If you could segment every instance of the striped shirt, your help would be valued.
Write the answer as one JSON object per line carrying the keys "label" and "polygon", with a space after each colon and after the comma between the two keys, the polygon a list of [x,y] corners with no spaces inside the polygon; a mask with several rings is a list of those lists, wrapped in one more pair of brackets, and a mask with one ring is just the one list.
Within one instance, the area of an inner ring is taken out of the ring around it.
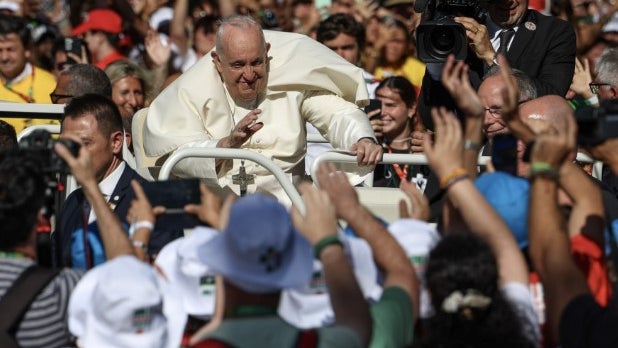
{"label": "striped shirt", "polygon": [[[18,328],[16,336],[18,344],[23,348],[36,347],[62,347],[73,346],[67,323],[67,310],[69,297],[83,273],[69,269],[63,269],[47,286],[44,290],[40,292],[26,313]],[[0,258],[0,299],[6,292],[23,271],[34,263],[32,260],[23,258]]]}

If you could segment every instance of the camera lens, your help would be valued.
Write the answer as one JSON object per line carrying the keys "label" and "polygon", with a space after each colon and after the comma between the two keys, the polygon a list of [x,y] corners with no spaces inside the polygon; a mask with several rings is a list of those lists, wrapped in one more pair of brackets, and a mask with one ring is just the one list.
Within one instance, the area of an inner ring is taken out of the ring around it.
{"label": "camera lens", "polygon": [[455,43],[455,39],[454,34],[450,27],[442,26],[438,26],[432,32],[430,38],[430,43],[436,53],[442,54],[446,54],[452,50]]}

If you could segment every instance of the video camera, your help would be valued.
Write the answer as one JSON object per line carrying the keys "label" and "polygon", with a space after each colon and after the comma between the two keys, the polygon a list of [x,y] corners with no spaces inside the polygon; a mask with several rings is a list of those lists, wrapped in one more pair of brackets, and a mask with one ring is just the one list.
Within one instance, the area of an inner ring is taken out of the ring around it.
{"label": "video camera", "polygon": [[57,141],[63,143],[76,158],[79,154],[80,144],[68,139],[62,139],[54,140],[46,130],[36,130],[19,141],[19,149],[24,155],[34,159],[40,166],[44,179],[46,185],[44,201],[42,212],[46,219],[46,223],[37,225],[37,252],[39,265],[49,267],[53,266],[53,256],[54,252],[50,237],[52,223],[50,222],[52,217],[60,208],[64,200],[65,191],[64,193],[65,186],[63,180],[63,176],[70,173],[68,166],[56,153],[54,149],[54,145]]}
{"label": "video camera", "polygon": [[417,44],[418,56],[420,60],[426,63],[441,63],[445,61],[450,54],[454,55],[456,60],[466,60],[468,49],[467,50],[468,43],[465,28],[460,24],[454,21],[453,18],[459,16],[471,17],[479,22],[484,23],[487,13],[487,0],[417,0],[414,5],[415,11],[419,13],[426,13],[425,20],[421,23],[417,29]]}
{"label": "video camera", "polygon": [[611,138],[618,138],[618,100],[606,100],[600,103],[600,107],[596,108],[589,106],[576,110],[575,115],[578,126],[578,144],[584,146],[594,146],[599,144],[605,140]]}
{"label": "video camera", "polygon": [[43,171],[46,175],[50,174],[54,176],[57,174],[70,174],[70,171],[67,165],[56,153],[53,148],[56,142],[60,142],[65,145],[74,156],[77,157],[80,149],[80,144],[68,139],[62,139],[54,140],[48,131],[44,130],[36,130],[19,141],[19,149],[29,151],[39,159]]}

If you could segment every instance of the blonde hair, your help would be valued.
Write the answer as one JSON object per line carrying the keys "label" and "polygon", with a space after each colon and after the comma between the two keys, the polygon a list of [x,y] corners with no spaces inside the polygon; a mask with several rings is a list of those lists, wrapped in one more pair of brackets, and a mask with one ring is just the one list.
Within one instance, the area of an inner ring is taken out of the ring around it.
{"label": "blonde hair", "polygon": [[151,101],[153,88],[150,76],[142,67],[129,60],[123,59],[125,60],[119,60],[109,64],[105,70],[105,73],[108,77],[112,85],[116,82],[126,77],[133,77],[140,80],[144,94],[145,104]]}

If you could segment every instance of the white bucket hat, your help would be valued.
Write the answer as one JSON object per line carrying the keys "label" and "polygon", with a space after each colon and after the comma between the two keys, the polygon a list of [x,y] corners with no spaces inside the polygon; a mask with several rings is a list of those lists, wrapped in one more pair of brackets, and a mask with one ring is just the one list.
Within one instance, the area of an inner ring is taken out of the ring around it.
{"label": "white bucket hat", "polygon": [[149,265],[132,256],[120,256],[101,265],[86,273],[74,290],[69,300],[68,315],[69,331],[78,338],[81,346],[86,348],[95,347],[177,347],[181,342],[172,342],[168,336],[168,330],[182,320],[172,313],[164,313],[162,297],[154,269]]}
{"label": "white bucket hat", "polygon": [[288,288],[299,288],[308,284],[311,277],[313,258],[312,249],[308,241],[296,231],[292,224],[291,218],[285,207],[273,198],[260,194],[253,194],[238,199],[232,206],[227,227],[220,233],[199,248],[199,257],[201,262],[209,266],[215,274],[221,274],[228,281],[247,292],[256,293],[272,293]]}

